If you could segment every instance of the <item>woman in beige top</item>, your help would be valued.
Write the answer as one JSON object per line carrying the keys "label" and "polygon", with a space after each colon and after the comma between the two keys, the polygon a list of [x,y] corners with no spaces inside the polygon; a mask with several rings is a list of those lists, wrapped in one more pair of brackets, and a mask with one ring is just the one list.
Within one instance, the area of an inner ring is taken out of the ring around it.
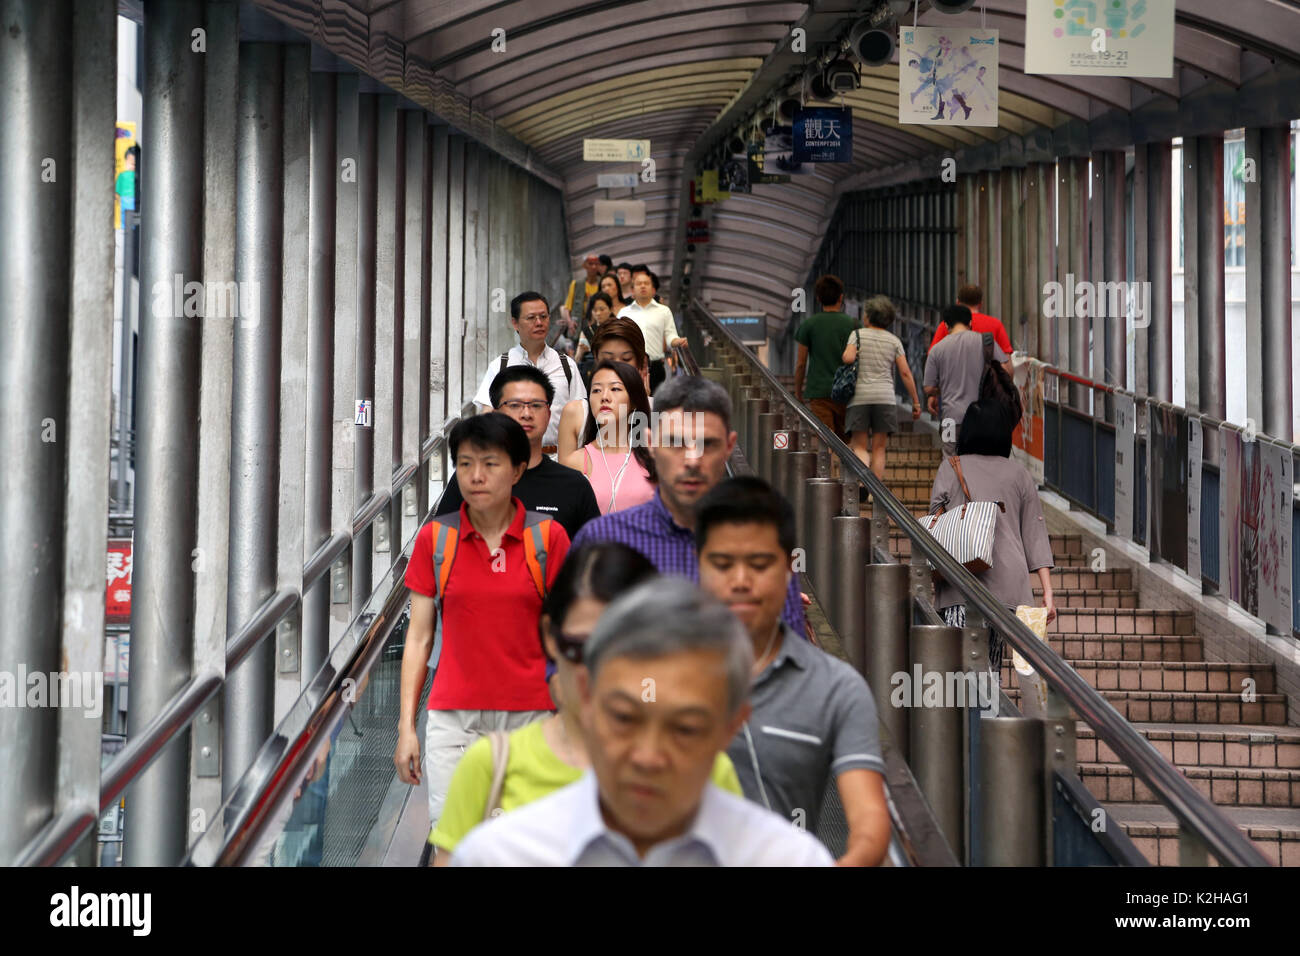
{"label": "woman in beige top", "polygon": [[892,302],[886,296],[875,296],[863,303],[864,326],[850,335],[842,356],[842,362],[848,365],[858,360],[858,377],[854,394],[847,406],[845,428],[850,434],[850,446],[861,461],[869,466],[879,479],[885,480],[887,435],[898,431],[898,412],[893,375],[895,367],[912,399],[912,420],[917,420],[922,412],[917,389],[900,340],[885,329],[897,316]]}

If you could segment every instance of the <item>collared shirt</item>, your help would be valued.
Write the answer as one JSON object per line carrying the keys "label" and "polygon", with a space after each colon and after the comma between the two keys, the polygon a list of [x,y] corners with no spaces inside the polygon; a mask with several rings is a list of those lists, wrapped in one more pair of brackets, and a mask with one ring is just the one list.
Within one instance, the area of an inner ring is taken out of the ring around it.
{"label": "collared shirt", "polygon": [[[979,389],[986,363],[984,351],[983,333],[966,330],[947,335],[927,356],[922,385],[927,388],[938,388],[942,419],[952,419],[959,429],[969,405],[979,396]],[[999,363],[1006,361],[1009,356],[995,342],[992,348],[992,358]]]}
{"label": "collared shirt", "polygon": [[643,333],[648,360],[652,361],[663,360],[665,353],[665,343],[679,338],[672,311],[666,306],[653,300],[646,306],[642,307],[635,300],[630,304],[625,306],[617,312],[619,318],[629,318],[635,322]]}
{"label": "collared shirt", "polygon": [[816,838],[747,800],[728,794],[712,784],[706,784],[695,816],[687,832],[652,846],[642,859],[627,837],[608,828],[601,814],[598,782],[590,769],[579,781],[476,828],[465,837],[452,856],[452,866],[828,866],[834,864],[830,854]]}
{"label": "collared shirt", "polygon": [[[698,584],[699,577],[698,559],[693,531],[677,524],[664,504],[660,492],[656,493],[650,501],[629,509],[609,513],[585,525],[573,541],[573,548],[596,542],[613,541],[625,544],[639,551],[654,564],[659,573],[680,575]],[[792,575],[788,594],[781,618],[799,634],[805,634],[805,617],[797,577]]]}
{"label": "collared shirt", "polygon": [[[586,522],[600,516],[601,511],[591,483],[582,474],[543,455],[538,464],[527,469],[513,488],[513,493],[523,504],[527,510],[540,513],[559,521],[572,539]],[[464,500],[454,471],[435,509],[435,515],[447,514],[459,509]]]}
{"label": "collared shirt", "polygon": [[[572,359],[565,358],[569,368],[569,376],[566,377],[560,354],[549,345],[544,347],[538,361],[534,363],[521,345],[516,345],[507,352],[507,367],[517,365],[530,365],[543,372],[550,381],[554,389],[550,419],[542,441],[543,446],[556,445],[560,418],[564,406],[569,400],[586,398],[586,394],[577,365]],[[499,356],[493,356],[490,360],[483,380],[473,400],[479,406],[491,408],[490,386],[501,370]]]}
{"label": "collared shirt", "polygon": [[[554,708],[545,679],[545,660],[536,631],[543,603],[526,562],[523,542],[525,510],[518,498],[514,498],[515,516],[502,537],[498,553],[489,552],[485,538],[472,526],[466,505],[461,505],[458,544],[442,599],[442,647],[427,706],[431,710],[491,710],[506,711],[549,710]],[[412,591],[432,598],[437,594],[434,563],[434,521],[419,529],[404,581]],[[546,584],[550,587],[569,550],[569,538],[560,522],[552,522],[547,549]]]}
{"label": "collared shirt", "polygon": [[875,703],[867,682],[850,665],[814,646],[783,625],[783,642],[776,656],[752,684],[750,699],[753,711],[746,725],[727,748],[747,797],[792,822],[800,823],[815,832],[827,783],[846,771],[864,769],[884,773]]}

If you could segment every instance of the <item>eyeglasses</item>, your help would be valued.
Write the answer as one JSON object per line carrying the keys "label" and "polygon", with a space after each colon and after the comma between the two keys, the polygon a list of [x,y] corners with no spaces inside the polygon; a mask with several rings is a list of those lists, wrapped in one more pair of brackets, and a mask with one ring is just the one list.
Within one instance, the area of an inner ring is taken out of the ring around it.
{"label": "eyeglasses", "polygon": [[583,646],[590,635],[582,635],[566,634],[558,629],[552,628],[552,636],[562,657],[574,664],[583,664]]}
{"label": "eyeglasses", "polygon": [[510,400],[502,403],[500,407],[517,413],[526,408],[536,414],[550,407],[546,401],[535,401],[527,402],[520,400]]}
{"label": "eyeglasses", "polygon": [[540,314],[523,316],[518,320],[521,323],[531,323],[535,325],[549,322],[550,314],[545,312]]}

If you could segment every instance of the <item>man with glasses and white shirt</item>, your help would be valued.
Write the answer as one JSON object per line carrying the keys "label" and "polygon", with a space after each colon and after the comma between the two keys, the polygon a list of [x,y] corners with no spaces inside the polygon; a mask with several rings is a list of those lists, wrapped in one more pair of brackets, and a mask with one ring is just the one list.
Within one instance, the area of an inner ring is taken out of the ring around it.
{"label": "man with glasses and white shirt", "polygon": [[633,302],[618,311],[618,317],[632,319],[643,332],[650,371],[650,389],[652,393],[666,378],[665,360],[668,351],[677,346],[687,344],[687,339],[678,335],[672,311],[654,298],[658,290],[658,278],[646,267],[637,265],[632,276]]}
{"label": "man with glasses and white shirt", "polygon": [[[572,539],[583,525],[601,514],[590,481],[579,472],[558,463],[542,454],[542,438],[552,417],[553,385],[538,368],[523,364],[510,366],[495,377],[488,392],[493,410],[506,414],[523,428],[531,444],[528,468],[514,486],[513,493],[527,509],[552,517],[562,525]],[[435,510],[436,516],[458,511],[463,500],[454,472]]]}
{"label": "man with glasses and white shirt", "polygon": [[550,327],[549,305],[545,297],[534,291],[526,291],[514,297],[510,305],[512,326],[518,335],[519,344],[490,362],[483,381],[473,399],[480,412],[492,411],[490,388],[496,376],[510,366],[529,365],[541,371],[553,385],[550,417],[542,440],[542,454],[552,455],[556,454],[559,419],[564,406],[568,401],[586,398],[586,392],[576,365],[572,360],[562,355],[546,343]]}
{"label": "man with glasses and white shirt", "polygon": [[829,866],[832,856],[817,839],[768,810],[718,788],[709,781],[716,758],[747,719],[752,649],[744,628],[723,605],[682,578],[659,577],[639,585],[609,604],[582,648],[584,666],[575,676],[591,769],[574,783],[473,829],[457,847],[451,866]]}

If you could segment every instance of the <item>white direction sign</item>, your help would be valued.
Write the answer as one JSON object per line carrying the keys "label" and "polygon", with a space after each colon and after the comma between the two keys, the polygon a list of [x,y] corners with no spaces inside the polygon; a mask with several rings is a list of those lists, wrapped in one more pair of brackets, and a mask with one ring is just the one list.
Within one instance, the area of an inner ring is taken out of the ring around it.
{"label": "white direction sign", "polygon": [[638,174],[634,173],[598,174],[597,179],[597,187],[602,189],[615,188],[635,188],[638,182]]}
{"label": "white direction sign", "polygon": [[593,210],[595,226],[644,226],[646,219],[646,203],[642,200],[595,200]]}
{"label": "white direction sign", "polygon": [[639,161],[650,156],[650,140],[592,139],[583,139],[583,161],[613,162]]}

